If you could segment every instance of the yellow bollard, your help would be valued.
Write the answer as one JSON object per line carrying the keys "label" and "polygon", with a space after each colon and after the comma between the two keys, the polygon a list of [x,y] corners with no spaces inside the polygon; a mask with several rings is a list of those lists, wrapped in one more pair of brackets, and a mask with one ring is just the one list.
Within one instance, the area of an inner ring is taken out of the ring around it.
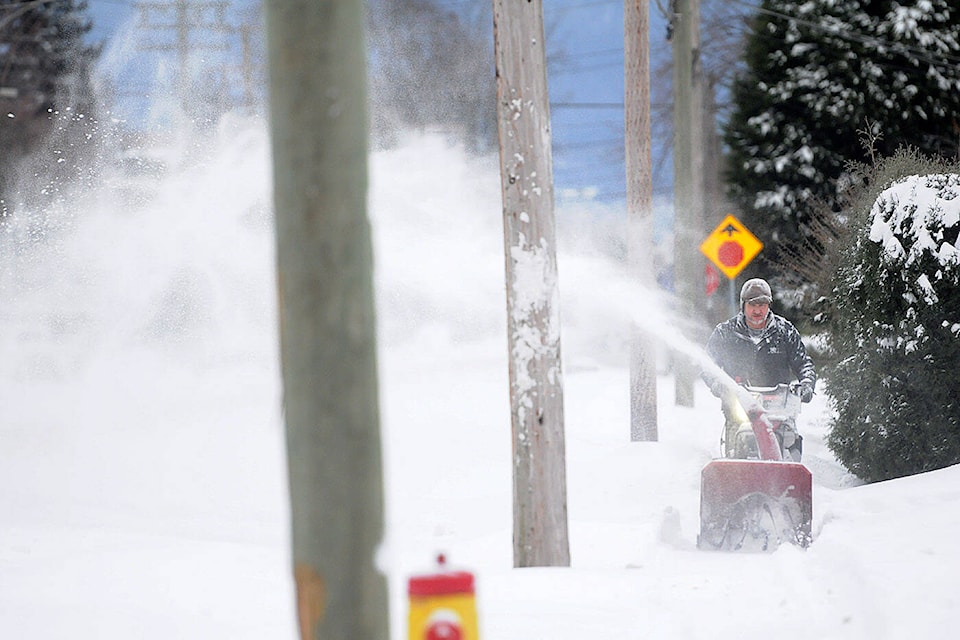
{"label": "yellow bollard", "polygon": [[409,607],[409,640],[479,640],[473,574],[465,571],[445,571],[445,558],[440,554],[438,561],[440,571],[434,574],[410,577],[408,585]]}

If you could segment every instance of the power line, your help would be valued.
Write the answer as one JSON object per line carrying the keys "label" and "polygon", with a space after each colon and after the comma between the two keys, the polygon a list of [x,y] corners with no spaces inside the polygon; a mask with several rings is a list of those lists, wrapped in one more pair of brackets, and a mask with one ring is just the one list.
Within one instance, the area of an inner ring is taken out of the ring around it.
{"label": "power line", "polygon": [[580,59],[588,57],[601,57],[615,55],[622,58],[624,51],[625,50],[621,47],[607,49],[583,52],[576,53],[576,58]]}
{"label": "power line", "polygon": [[[596,103],[584,102],[550,102],[550,108],[571,109],[602,109],[621,110],[625,107],[623,102]],[[666,108],[672,106],[672,102],[650,102],[651,108]]]}
{"label": "power line", "polygon": [[599,70],[619,67],[623,66],[623,59],[618,59],[613,61],[582,66],[571,66],[569,67],[556,69],[553,73],[555,74],[565,74],[589,72]]}
{"label": "power line", "polygon": [[551,109],[607,109],[622,110],[624,106],[623,102],[617,103],[594,103],[560,102],[551,102],[550,105]]}
{"label": "power line", "polygon": [[564,149],[599,147],[622,146],[624,142],[624,138],[620,137],[619,138],[599,139],[595,140],[572,142],[558,142],[554,139],[554,147]]}

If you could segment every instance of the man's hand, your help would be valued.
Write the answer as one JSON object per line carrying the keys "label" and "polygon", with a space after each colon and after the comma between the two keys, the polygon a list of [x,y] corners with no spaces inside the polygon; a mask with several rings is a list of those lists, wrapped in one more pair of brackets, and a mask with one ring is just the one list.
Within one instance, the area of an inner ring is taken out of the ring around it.
{"label": "man's hand", "polygon": [[718,398],[722,398],[726,394],[727,386],[724,382],[719,380],[712,383],[710,387],[710,390],[713,395]]}
{"label": "man's hand", "polygon": [[811,401],[814,394],[814,389],[812,384],[807,381],[803,381],[800,385],[799,393],[802,403],[808,403]]}

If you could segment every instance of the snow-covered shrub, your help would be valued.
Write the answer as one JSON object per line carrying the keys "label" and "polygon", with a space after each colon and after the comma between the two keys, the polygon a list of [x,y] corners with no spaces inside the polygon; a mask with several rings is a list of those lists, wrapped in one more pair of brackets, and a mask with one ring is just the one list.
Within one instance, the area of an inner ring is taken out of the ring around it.
{"label": "snow-covered shrub", "polygon": [[960,167],[937,164],[938,173],[905,174],[910,164],[901,160],[898,167],[905,175],[890,177],[890,163],[875,170],[866,192],[875,196],[869,209],[850,213],[856,225],[847,239],[832,286],[832,325],[828,340],[834,359],[823,370],[837,411],[827,443],[843,464],[864,480],[876,481],[932,470],[960,462],[960,247]]}

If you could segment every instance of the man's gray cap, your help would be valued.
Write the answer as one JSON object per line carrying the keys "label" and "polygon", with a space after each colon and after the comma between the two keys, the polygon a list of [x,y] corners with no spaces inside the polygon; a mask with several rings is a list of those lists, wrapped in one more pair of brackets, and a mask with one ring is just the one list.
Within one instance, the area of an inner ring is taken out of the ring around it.
{"label": "man's gray cap", "polygon": [[760,303],[764,302],[768,304],[772,302],[772,295],[770,285],[764,280],[760,278],[753,278],[744,283],[741,289],[740,296],[740,302],[741,306],[748,302]]}

